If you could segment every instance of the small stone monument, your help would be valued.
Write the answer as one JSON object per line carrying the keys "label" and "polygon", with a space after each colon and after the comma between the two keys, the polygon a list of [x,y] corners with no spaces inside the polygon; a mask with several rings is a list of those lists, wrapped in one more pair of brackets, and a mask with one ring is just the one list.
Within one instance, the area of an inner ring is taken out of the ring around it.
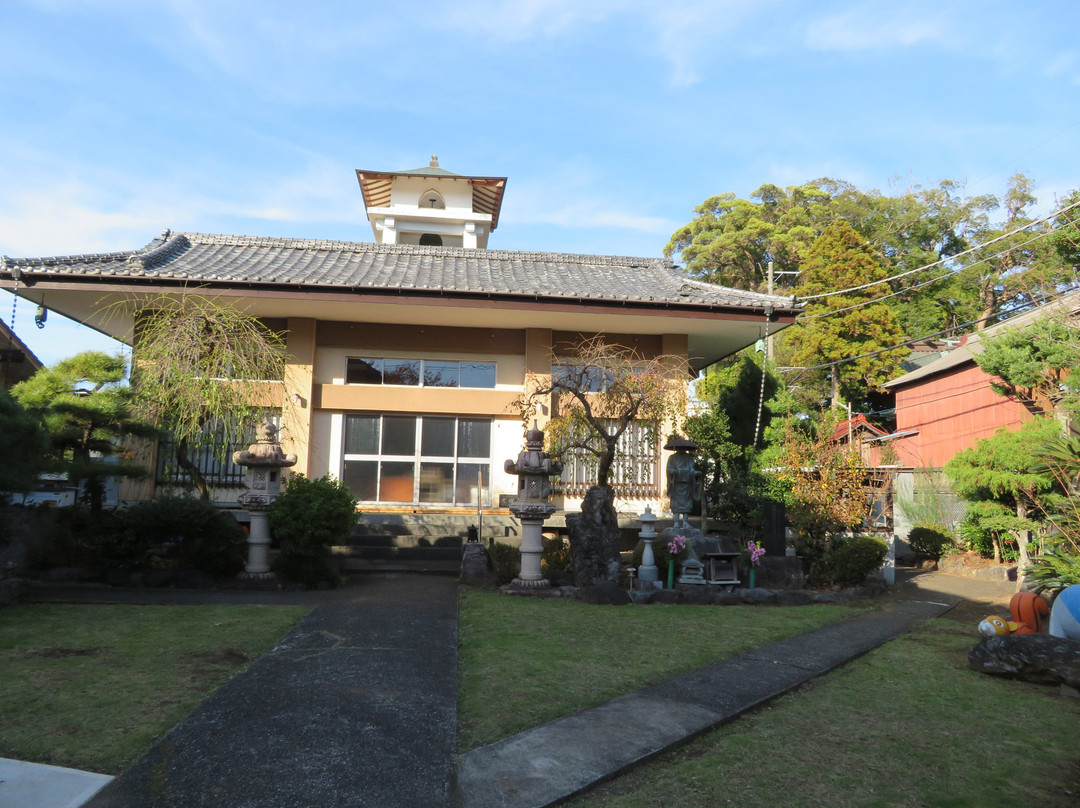
{"label": "small stone monument", "polygon": [[644,545],[641,564],[638,570],[638,590],[653,590],[662,588],[662,584],[659,578],[659,570],[655,562],[653,543],[658,537],[653,526],[658,518],[652,513],[650,506],[646,506],[645,512],[638,519],[642,526],[638,534]]}
{"label": "small stone monument", "polygon": [[271,503],[280,491],[281,469],[295,465],[298,459],[295,454],[284,454],[276,436],[279,429],[267,418],[256,429],[257,440],[246,450],[234,452],[233,463],[246,467],[244,483],[248,490],[238,497],[238,501],[250,512],[250,523],[248,539],[248,559],[241,577],[252,579],[273,578],[269,562],[269,551],[270,537],[266,513]]}
{"label": "small stone monument", "polygon": [[510,587],[535,589],[549,586],[541,571],[542,543],[542,523],[558,509],[550,501],[552,487],[549,478],[561,474],[563,467],[561,462],[552,459],[549,454],[543,451],[544,434],[534,422],[533,426],[526,434],[525,449],[520,452],[516,461],[507,460],[504,465],[505,472],[519,476],[518,495],[508,508],[522,522],[521,567],[519,576],[511,583]]}

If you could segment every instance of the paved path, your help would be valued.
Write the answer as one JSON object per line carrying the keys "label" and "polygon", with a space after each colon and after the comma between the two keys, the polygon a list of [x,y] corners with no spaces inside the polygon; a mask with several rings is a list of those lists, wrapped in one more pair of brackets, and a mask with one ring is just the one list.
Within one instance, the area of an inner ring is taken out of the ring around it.
{"label": "paved path", "polygon": [[366,576],[317,607],[282,643],[228,683],[85,805],[89,808],[197,808],[288,808],[343,806],[390,808],[449,807],[456,731],[457,583],[453,578],[413,575]]}

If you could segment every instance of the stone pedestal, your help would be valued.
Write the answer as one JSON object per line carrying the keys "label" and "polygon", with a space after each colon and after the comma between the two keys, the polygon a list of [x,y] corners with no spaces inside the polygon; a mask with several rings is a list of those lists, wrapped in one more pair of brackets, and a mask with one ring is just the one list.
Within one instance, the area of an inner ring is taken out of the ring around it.
{"label": "stone pedestal", "polygon": [[550,582],[542,574],[542,530],[543,522],[557,509],[552,505],[535,505],[528,508],[520,507],[517,502],[510,506],[511,511],[520,518],[522,524],[521,559],[520,575],[511,583],[512,587],[537,588],[549,586]]}
{"label": "stone pedestal", "polygon": [[654,538],[644,538],[644,548],[641,565],[638,571],[638,578],[639,588],[648,589],[658,588],[659,576],[659,570],[655,562],[655,556],[653,548]]}
{"label": "stone pedestal", "polygon": [[269,560],[269,547],[271,540],[269,532],[267,515],[264,509],[255,510],[249,505],[250,522],[248,539],[248,558],[242,577],[266,577],[272,575]]}

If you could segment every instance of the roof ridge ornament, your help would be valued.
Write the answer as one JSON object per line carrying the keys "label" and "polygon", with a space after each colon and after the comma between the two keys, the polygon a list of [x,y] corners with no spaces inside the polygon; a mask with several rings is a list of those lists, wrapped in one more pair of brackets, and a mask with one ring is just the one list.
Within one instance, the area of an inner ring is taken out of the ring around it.
{"label": "roof ridge ornament", "polygon": [[167,228],[162,234],[163,243],[159,246],[145,252],[131,254],[126,261],[129,266],[136,269],[146,270],[159,266],[175,255],[188,249],[192,244],[184,233],[173,233]]}
{"label": "roof ridge ornament", "polygon": [[437,154],[432,154],[429,164],[429,167],[439,167],[438,156]]}

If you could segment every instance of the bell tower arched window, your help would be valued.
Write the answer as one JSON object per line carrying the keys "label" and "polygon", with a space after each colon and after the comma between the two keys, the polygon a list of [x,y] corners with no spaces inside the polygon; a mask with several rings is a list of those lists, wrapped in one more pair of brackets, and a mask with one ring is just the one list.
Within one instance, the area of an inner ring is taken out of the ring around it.
{"label": "bell tower arched window", "polygon": [[437,234],[427,233],[420,234],[419,243],[420,246],[442,246],[443,244],[441,236]]}
{"label": "bell tower arched window", "polygon": [[419,203],[419,208],[445,210],[445,202],[441,194],[434,190],[427,190],[421,197]]}

